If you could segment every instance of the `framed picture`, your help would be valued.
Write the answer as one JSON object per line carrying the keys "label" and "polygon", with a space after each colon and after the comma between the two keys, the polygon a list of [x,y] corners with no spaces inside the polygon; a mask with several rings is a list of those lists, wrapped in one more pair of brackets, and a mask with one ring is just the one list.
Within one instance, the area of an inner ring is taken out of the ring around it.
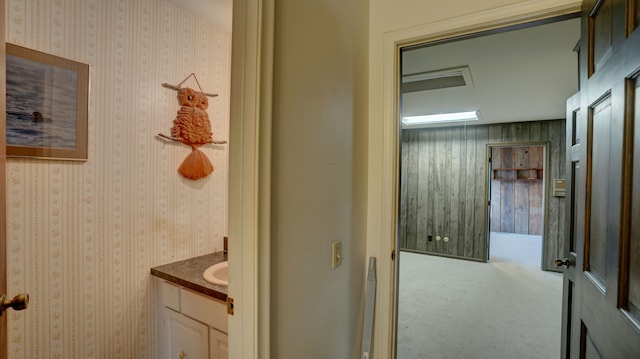
{"label": "framed picture", "polygon": [[6,135],[7,157],[23,157],[68,160],[87,160],[87,136],[89,77],[89,65],[80,63],[23,47],[6,43]]}

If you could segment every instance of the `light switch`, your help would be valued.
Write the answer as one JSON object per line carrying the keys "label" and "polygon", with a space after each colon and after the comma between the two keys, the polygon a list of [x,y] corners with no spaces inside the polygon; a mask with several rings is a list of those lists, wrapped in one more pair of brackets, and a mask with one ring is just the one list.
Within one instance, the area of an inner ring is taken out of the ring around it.
{"label": "light switch", "polygon": [[341,241],[334,241],[332,244],[332,269],[334,269],[341,265],[342,258],[342,245]]}

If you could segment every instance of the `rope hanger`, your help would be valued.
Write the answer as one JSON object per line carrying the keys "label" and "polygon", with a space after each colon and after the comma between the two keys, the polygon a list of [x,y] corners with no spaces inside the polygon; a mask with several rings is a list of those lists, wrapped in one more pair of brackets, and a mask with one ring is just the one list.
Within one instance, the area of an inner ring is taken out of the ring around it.
{"label": "rope hanger", "polygon": [[193,77],[196,82],[201,93],[204,93],[206,96],[211,97],[217,97],[218,95],[219,94],[215,94],[205,93],[202,88],[194,72],[190,74],[184,80],[177,85],[172,85],[167,83],[163,83],[162,86],[166,88],[172,89],[178,91],[179,91],[183,88],[181,86],[191,77]]}

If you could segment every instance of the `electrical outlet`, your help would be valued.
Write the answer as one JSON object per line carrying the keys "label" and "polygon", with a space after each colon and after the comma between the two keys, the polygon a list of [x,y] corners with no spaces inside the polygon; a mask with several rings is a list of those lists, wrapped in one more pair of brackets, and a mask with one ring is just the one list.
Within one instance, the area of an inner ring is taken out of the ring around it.
{"label": "electrical outlet", "polygon": [[334,241],[332,244],[332,269],[334,269],[341,265],[342,259],[342,245],[341,241]]}

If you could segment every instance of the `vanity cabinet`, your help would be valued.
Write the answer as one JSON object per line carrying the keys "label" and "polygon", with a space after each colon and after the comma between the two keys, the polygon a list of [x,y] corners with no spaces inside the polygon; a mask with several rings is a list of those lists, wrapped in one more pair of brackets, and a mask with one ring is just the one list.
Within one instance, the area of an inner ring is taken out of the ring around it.
{"label": "vanity cabinet", "polygon": [[210,349],[210,359],[228,359],[228,343],[227,334],[221,332],[212,328],[209,331],[210,339],[209,337]]}
{"label": "vanity cabinet", "polygon": [[228,359],[227,320],[226,303],[156,277],[158,319],[158,357],[165,359]]}
{"label": "vanity cabinet", "polygon": [[207,358],[209,354],[209,328],[205,325],[188,317],[169,309],[166,312],[165,324],[169,339],[169,358],[183,359],[190,358]]}

